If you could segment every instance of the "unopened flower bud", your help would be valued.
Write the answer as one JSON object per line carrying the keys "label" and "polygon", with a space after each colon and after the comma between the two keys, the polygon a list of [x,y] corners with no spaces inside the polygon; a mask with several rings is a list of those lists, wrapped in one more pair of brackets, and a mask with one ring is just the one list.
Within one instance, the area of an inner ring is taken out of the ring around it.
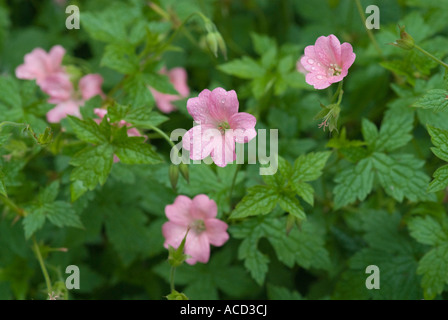
{"label": "unopened flower bud", "polygon": [[189,170],[188,165],[184,164],[185,163],[180,163],[179,166],[180,173],[181,173],[183,177],[187,182],[188,184],[189,182]]}
{"label": "unopened flower bud", "polygon": [[50,127],[47,127],[44,132],[43,134],[39,134],[37,138],[37,143],[44,146],[49,144],[50,143],[51,143],[53,137],[53,133]]}
{"label": "unopened flower bud", "polygon": [[167,296],[166,295],[167,300],[189,300],[189,298],[183,293],[179,293],[178,291],[174,290]]}
{"label": "unopened flower bud", "polygon": [[177,185],[179,174],[179,166],[178,166],[171,164],[169,168],[169,177],[173,190],[175,190]]}
{"label": "unopened flower bud", "polygon": [[394,43],[390,43],[390,44],[406,50],[411,50],[414,48],[415,44],[415,42],[412,36],[409,35],[405,30],[405,26],[401,26],[403,27],[399,27],[400,31],[400,39],[397,39]]}

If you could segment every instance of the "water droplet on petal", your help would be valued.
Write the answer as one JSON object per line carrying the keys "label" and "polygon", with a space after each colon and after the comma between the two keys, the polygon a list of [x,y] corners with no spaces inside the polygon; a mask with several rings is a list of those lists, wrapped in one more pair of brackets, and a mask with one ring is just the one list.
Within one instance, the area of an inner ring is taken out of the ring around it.
{"label": "water droplet on petal", "polygon": [[311,70],[314,71],[316,70],[316,67],[312,66],[314,67],[311,67]]}
{"label": "water droplet on petal", "polygon": [[222,99],[221,102],[223,105],[225,103],[225,99]]}
{"label": "water droplet on petal", "polygon": [[313,59],[309,59],[306,61],[310,64],[314,64],[314,60]]}
{"label": "water droplet on petal", "polygon": [[318,75],[317,78],[318,79],[320,80],[324,78],[323,77],[322,75]]}

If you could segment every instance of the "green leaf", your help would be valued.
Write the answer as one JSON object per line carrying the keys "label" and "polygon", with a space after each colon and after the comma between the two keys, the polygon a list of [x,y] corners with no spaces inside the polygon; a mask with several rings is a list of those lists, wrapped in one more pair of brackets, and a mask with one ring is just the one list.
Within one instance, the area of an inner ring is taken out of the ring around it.
{"label": "green leaf", "polygon": [[295,217],[300,220],[304,220],[306,219],[306,215],[299,201],[294,194],[288,194],[282,193],[279,197],[278,202],[280,206],[284,211],[289,213]]}
{"label": "green leaf", "polygon": [[139,62],[136,55],[133,47],[128,45],[129,46],[124,46],[120,44],[110,44],[105,47],[105,51],[103,56],[101,60],[101,65],[110,68],[119,72],[123,74],[132,74],[137,71],[139,66]]}
{"label": "green leaf", "polygon": [[256,61],[246,56],[241,59],[236,59],[227,63],[218,66],[218,69],[222,71],[227,74],[232,75],[244,79],[253,79],[261,77],[265,74],[264,68],[259,65]]}
{"label": "green leaf", "polygon": [[45,217],[44,213],[40,210],[34,210],[33,212],[29,212],[23,220],[23,224],[25,233],[25,237],[28,239],[38,230],[44,225],[45,221]]}
{"label": "green leaf", "polygon": [[95,144],[100,144],[108,142],[110,138],[110,127],[107,122],[107,117],[104,117],[102,122],[105,122],[101,126],[91,119],[82,120],[76,117],[68,116],[68,119],[70,124],[78,138],[84,141]]}
{"label": "green leaf", "polygon": [[435,111],[440,111],[445,110],[448,106],[448,91],[443,89],[434,89],[429,91],[414,104],[415,107],[419,107],[427,109],[432,109]]}
{"label": "green leaf", "polygon": [[292,189],[305,201],[312,206],[314,205],[314,191],[313,187],[309,184],[305,182],[298,182],[300,183],[296,183],[292,184]]}
{"label": "green leaf", "polygon": [[108,206],[107,215],[105,222],[107,236],[110,241],[125,265],[129,265],[137,256],[141,256],[148,252],[148,245],[150,243],[150,237],[149,230],[146,225],[148,220],[145,214],[138,210],[129,207],[127,210],[120,210],[115,206]]}
{"label": "green leaf", "polygon": [[448,244],[444,244],[444,245],[434,248],[427,253],[419,262],[417,273],[423,276],[421,284],[424,290],[424,295],[425,299],[432,299],[442,292],[445,286],[448,282]]}
{"label": "green leaf", "polygon": [[50,203],[54,202],[58,194],[60,185],[59,181],[54,181],[48,186],[44,189],[38,194],[38,199],[40,204]]}
{"label": "green leaf", "polygon": [[427,189],[427,192],[436,192],[445,189],[448,185],[448,165],[444,165],[436,170],[433,174],[434,179],[429,185]]}
{"label": "green leaf", "polygon": [[379,180],[386,193],[398,201],[402,201],[404,197],[412,201],[416,201],[435,200],[434,195],[426,192],[427,184],[428,186],[429,177],[419,169],[424,165],[424,162],[416,158],[412,155],[404,154],[390,156],[380,153],[374,153],[372,157],[372,162],[375,169]]}
{"label": "green leaf", "polygon": [[[114,152],[123,163],[128,164],[156,164],[161,162],[161,159],[158,155],[152,148],[150,144],[144,142],[144,137],[126,137],[125,139],[121,139],[113,142]],[[123,129],[126,130],[126,128]]]}
{"label": "green leaf", "polygon": [[254,245],[250,238],[248,238],[242,242],[239,248],[238,253],[238,258],[244,260],[244,265],[250,273],[252,277],[260,286],[263,284],[268,268],[269,258],[258,250],[254,250]]}
{"label": "green leaf", "polygon": [[338,209],[357,200],[363,201],[371,191],[373,187],[374,173],[372,169],[372,159],[368,158],[360,161],[356,166],[348,168],[335,176],[335,182],[339,184],[334,188],[335,200],[335,208]]}
{"label": "green leaf", "polygon": [[51,223],[58,227],[70,227],[83,228],[82,222],[71,204],[63,201],[56,201],[50,204],[45,204],[42,208],[42,210],[45,210],[46,216]]}
{"label": "green leaf", "polygon": [[392,151],[407,144],[412,138],[411,131],[413,126],[413,122],[414,118],[413,113],[395,113],[397,114],[388,113],[385,117],[382,124],[375,146],[375,151]]}
{"label": "green leaf", "polygon": [[19,86],[17,82],[14,78],[6,76],[0,76],[0,101],[2,101],[12,108],[22,108],[22,99],[20,93]]}
{"label": "green leaf", "polygon": [[313,181],[320,177],[322,175],[322,171],[328,159],[332,152],[326,151],[328,152],[323,152],[311,153],[304,155],[300,156],[294,163],[292,175],[291,180],[295,183]]}
{"label": "green leaf", "polygon": [[139,9],[136,7],[122,3],[112,3],[100,11],[92,12],[83,12],[80,21],[84,27],[93,39],[106,42],[123,42],[127,40],[127,36],[126,27],[139,15]]}
{"label": "green leaf", "polygon": [[431,126],[427,126],[429,133],[431,137],[431,141],[436,148],[431,148],[432,152],[439,158],[447,162],[448,162],[448,131]]}
{"label": "green leaf", "polygon": [[272,300],[303,300],[303,299],[299,292],[298,292],[294,290],[292,291],[284,287],[276,286],[268,283],[267,288],[267,294],[269,299]]}
{"label": "green leaf", "polygon": [[264,237],[270,242],[274,249],[279,260],[287,266],[292,268],[295,262],[301,266],[307,269],[312,267],[320,269],[327,269],[331,266],[328,253],[324,246],[325,242],[321,231],[321,227],[316,225],[312,220],[303,222],[300,231],[295,228],[286,237],[285,225],[286,219],[272,218],[260,216],[260,217],[249,219],[238,225],[233,226],[230,230],[233,237],[239,239],[244,239],[239,248],[238,253],[239,259],[243,259],[245,266],[250,272],[255,281],[261,285],[264,281],[268,269],[269,257],[262,253],[258,248],[258,243],[260,239]]}
{"label": "green leaf", "polygon": [[144,75],[140,73],[135,73],[132,77],[128,77],[123,84],[124,89],[128,94],[129,102],[132,107],[144,107],[150,110],[154,105],[154,99],[151,93],[145,80]]}
{"label": "green leaf", "polygon": [[257,54],[261,56],[271,48],[276,46],[276,41],[272,38],[269,37],[265,35],[254,33],[252,31],[251,36],[254,48]]}
{"label": "green leaf", "polygon": [[258,185],[252,187],[247,190],[247,194],[238,204],[235,209],[231,214],[230,219],[236,219],[248,217],[248,216],[263,215],[270,213],[274,209],[279,198],[277,191],[267,186],[262,186]]}
{"label": "green leaf", "polygon": [[441,226],[436,220],[429,216],[423,217],[417,217],[412,219],[408,222],[408,226],[410,231],[411,236],[419,242],[423,244],[430,245],[434,246],[448,241],[448,235],[444,231]]}
{"label": "green leaf", "polygon": [[363,118],[362,121],[362,134],[364,138],[368,145],[374,145],[378,137],[379,133],[377,128],[376,125],[367,119]]}
{"label": "green leaf", "polygon": [[167,116],[163,115],[159,112],[155,111],[151,111],[151,109],[146,106],[134,107],[127,105],[122,105],[115,103],[114,105],[108,108],[108,114],[111,122],[118,122],[122,120],[125,120],[130,123],[141,128],[151,128],[154,126],[158,126],[169,119]]}
{"label": "green leaf", "polygon": [[[111,169],[113,162],[113,148],[110,144],[106,144],[93,147],[88,147],[80,151],[71,159],[70,164],[76,167],[72,171],[70,178],[72,182],[72,198],[76,199],[86,191],[94,189],[98,183],[104,184]],[[82,184],[77,183],[79,180]]]}
{"label": "green leaf", "polygon": [[144,74],[145,82],[151,87],[157,91],[163,93],[167,94],[178,95],[179,93],[174,89],[173,85],[170,81],[169,77],[165,75],[157,73],[147,73],[149,74]]}

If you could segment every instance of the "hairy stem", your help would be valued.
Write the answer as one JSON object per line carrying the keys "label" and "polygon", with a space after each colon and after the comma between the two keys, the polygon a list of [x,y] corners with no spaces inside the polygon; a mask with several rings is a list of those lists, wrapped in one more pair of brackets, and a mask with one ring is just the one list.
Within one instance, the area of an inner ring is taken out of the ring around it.
{"label": "hairy stem", "polygon": [[168,135],[161,130],[155,126],[150,126],[150,129],[155,131],[167,141],[171,146],[171,147],[175,147],[175,145],[168,136]]}
{"label": "hairy stem", "polygon": [[431,59],[435,61],[447,69],[448,69],[448,64],[445,63],[436,57],[419,46],[418,45],[414,45],[417,50],[418,50],[425,55]]}
{"label": "hairy stem", "polygon": [[33,244],[33,248],[40,265],[42,272],[44,276],[47,288],[48,294],[51,294],[52,292],[52,287],[49,275],[47,270],[43,259],[38,245],[36,240],[34,236],[32,238]]}

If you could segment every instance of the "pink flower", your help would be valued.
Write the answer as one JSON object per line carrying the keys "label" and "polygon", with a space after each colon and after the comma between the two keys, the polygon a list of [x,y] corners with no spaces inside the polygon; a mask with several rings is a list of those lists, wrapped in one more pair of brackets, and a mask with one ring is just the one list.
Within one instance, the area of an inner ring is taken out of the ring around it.
{"label": "pink flower", "polygon": [[305,56],[303,54],[302,57],[297,61],[296,66],[297,71],[298,71],[303,74],[306,75],[308,72],[304,67],[301,62],[301,58]]}
{"label": "pink flower", "polygon": [[68,74],[64,73],[56,73],[46,77],[44,81],[41,84],[41,90],[49,95],[48,103],[49,102],[57,105],[47,113],[47,121],[54,123],[59,122],[68,115],[80,117],[80,107],[84,105],[84,102],[97,95],[101,95],[104,99],[104,94],[101,89],[103,78],[98,74],[89,74],[81,78],[78,84],[78,92],[74,90],[73,84],[71,82]]}
{"label": "pink flower", "polygon": [[16,77],[20,79],[36,80],[37,84],[41,85],[42,81],[44,81],[47,76],[61,72],[63,72],[63,68],[61,65],[63,57],[65,53],[65,49],[61,45],[57,45],[52,48],[48,54],[44,50],[40,48],[36,48],[30,53],[26,54],[24,59],[24,63],[16,68]]}
{"label": "pink flower", "polygon": [[[95,107],[94,112],[99,118],[100,119],[93,119],[95,122],[99,124],[107,113],[107,109],[102,109],[96,108]],[[130,128],[129,128],[127,131],[127,135],[130,137],[138,137],[143,135],[135,128]],[[132,125],[124,120],[120,120],[118,124],[119,127],[125,126],[129,127]],[[114,154],[114,162],[118,162],[120,161],[118,157]],[[147,138],[147,135],[143,137]]]}
{"label": "pink flower", "polygon": [[333,35],[329,35],[328,37],[322,36],[317,39],[315,45],[307,46],[305,49],[305,55],[299,60],[307,72],[306,77],[306,82],[311,85],[313,85],[315,89],[324,89],[328,87],[333,83],[339,82],[348,74],[348,70],[353,63],[356,57],[352,47],[349,43],[344,43],[341,45],[337,37]]}
{"label": "pink flower", "polygon": [[207,263],[210,256],[210,244],[217,246],[222,246],[229,238],[227,231],[228,225],[224,222],[216,218],[217,214],[217,206],[215,202],[202,193],[191,199],[182,195],[178,196],[173,204],[165,206],[165,212],[169,221],[162,226],[162,232],[165,239],[164,248],[171,246],[175,248],[179,247],[186,233],[188,228],[190,228],[185,242],[184,253],[192,257],[185,261],[191,265],[197,262]]}
{"label": "pink flower", "polygon": [[172,83],[176,91],[178,91],[179,95],[165,94],[161,93],[150,87],[150,90],[155,99],[156,104],[159,109],[164,113],[169,113],[177,109],[172,103],[172,102],[189,96],[190,91],[187,83],[187,74],[184,68],[177,67],[179,68],[174,68],[167,72],[165,68],[161,69],[160,73],[163,74],[168,75],[171,83]]}
{"label": "pink flower", "polygon": [[194,120],[198,124],[189,130],[183,137],[183,148],[190,151],[190,158],[194,160],[200,160],[210,155],[216,165],[223,167],[236,159],[235,146],[235,142],[240,143],[246,143],[256,136],[255,124],[257,119],[252,115],[244,112],[238,112],[239,104],[235,90],[227,91],[222,88],[217,88],[212,91],[206,89],[201,92],[198,97],[187,100],[187,110]]}

